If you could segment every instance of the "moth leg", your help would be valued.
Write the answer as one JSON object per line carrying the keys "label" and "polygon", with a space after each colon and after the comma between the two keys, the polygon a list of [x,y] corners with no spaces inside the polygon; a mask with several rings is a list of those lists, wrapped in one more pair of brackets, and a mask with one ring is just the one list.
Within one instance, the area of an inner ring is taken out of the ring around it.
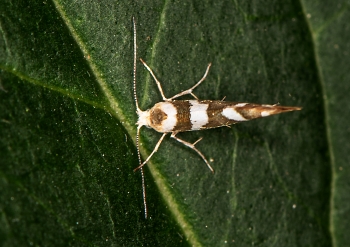
{"label": "moth leg", "polygon": [[171,101],[171,99],[166,98],[162,89],[161,84],[154,74],[151,68],[140,58],[140,60],[148,71],[149,71],[155,81],[157,85],[161,95],[164,101]]}
{"label": "moth leg", "polygon": [[195,85],[188,89],[182,92],[177,94],[170,98],[168,99],[171,100],[172,100],[179,97],[184,95],[191,94],[194,98],[198,100],[198,98],[191,92],[204,81],[207,76],[208,73],[211,66],[211,63],[209,63],[207,67],[206,71],[204,75]]}
{"label": "moth leg", "polygon": [[183,140],[177,137],[176,136],[177,132],[172,132],[171,137],[173,138],[184,145],[194,150],[203,160],[211,171],[213,173],[214,173],[214,169],[211,167],[209,163],[205,157],[195,146],[202,138],[200,138],[195,142],[193,144]]}
{"label": "moth leg", "polygon": [[167,133],[163,133],[163,135],[161,137],[158,141],[155,147],[151,153],[144,162],[134,169],[134,171],[136,171],[144,166],[157,151],[158,151],[159,147]]}

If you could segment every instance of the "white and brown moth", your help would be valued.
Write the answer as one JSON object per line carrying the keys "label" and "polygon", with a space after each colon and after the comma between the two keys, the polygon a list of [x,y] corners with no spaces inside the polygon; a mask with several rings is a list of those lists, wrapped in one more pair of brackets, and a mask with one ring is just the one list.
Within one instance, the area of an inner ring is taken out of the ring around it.
{"label": "white and brown moth", "polygon": [[[213,173],[214,170],[205,157],[195,146],[202,138],[199,139],[192,144],[175,136],[180,132],[202,130],[227,126],[240,122],[248,121],[253,119],[292,111],[301,110],[301,107],[291,107],[287,106],[260,104],[229,102],[222,100],[200,100],[193,94],[193,90],[201,84],[205,79],[212,64],[208,65],[204,75],[194,86],[169,98],[165,97],[161,84],[154,74],[150,67],[141,59],[140,60],[151,75],[155,81],[162,97],[163,101],[155,104],[151,109],[143,111],[139,108],[136,90],[136,65],[137,61],[136,24],[133,17],[134,35],[134,61],[133,80],[134,98],[138,116],[136,142],[139,162],[139,166],[133,170],[141,170],[142,178],[143,197],[145,212],[145,218],[147,218],[147,209],[144,177],[142,168],[157,151],[165,136],[169,133],[171,137],[195,151],[202,159]],[[151,128],[158,132],[163,133],[150,155],[142,163],[139,147],[139,138],[140,130],[142,125]],[[195,100],[175,100],[176,98],[189,94],[193,96]]]}

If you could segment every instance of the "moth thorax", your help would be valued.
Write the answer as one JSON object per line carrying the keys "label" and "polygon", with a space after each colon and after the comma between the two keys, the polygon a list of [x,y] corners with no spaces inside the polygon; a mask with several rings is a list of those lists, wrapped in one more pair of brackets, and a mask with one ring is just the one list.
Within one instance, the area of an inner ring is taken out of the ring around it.
{"label": "moth thorax", "polygon": [[155,105],[155,106],[150,109],[149,112],[150,112],[149,117],[150,122],[149,126],[155,130],[162,133],[168,132],[172,132],[177,122],[177,110],[175,106],[170,102],[161,102],[156,104]]}

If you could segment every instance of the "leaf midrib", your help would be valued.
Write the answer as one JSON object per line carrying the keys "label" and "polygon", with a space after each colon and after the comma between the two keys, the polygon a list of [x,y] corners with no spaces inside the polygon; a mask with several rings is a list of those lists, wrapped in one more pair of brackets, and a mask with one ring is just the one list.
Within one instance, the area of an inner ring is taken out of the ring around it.
{"label": "leaf midrib", "polygon": [[[126,117],[108,86],[108,85],[101,75],[103,75],[93,61],[93,59],[89,54],[88,50],[83,41],[75,30],[70,20],[67,16],[62,6],[57,1],[53,1],[56,8],[78,46],[81,50],[85,58],[86,56],[91,58],[86,62],[94,74],[97,81],[106,97],[109,104],[110,113],[117,118],[121,122],[128,133],[132,137],[136,136],[136,131],[132,124],[128,121]],[[175,199],[167,185],[165,177],[161,175],[155,164],[150,160],[147,165],[152,175],[160,193],[167,204],[174,217],[186,236],[187,241],[193,246],[201,246],[200,242],[191,225],[187,220],[185,216],[181,211]],[[151,60],[152,64],[155,56],[155,47],[159,40],[159,34],[161,30],[161,26],[164,22],[167,3],[165,3],[161,13],[161,18],[155,41],[153,45]],[[147,156],[146,150],[140,146],[140,151],[145,158]],[[136,142],[135,138],[131,138],[135,146],[136,148]],[[107,110],[106,107],[102,107],[98,107]],[[99,104],[91,104],[96,106]]]}

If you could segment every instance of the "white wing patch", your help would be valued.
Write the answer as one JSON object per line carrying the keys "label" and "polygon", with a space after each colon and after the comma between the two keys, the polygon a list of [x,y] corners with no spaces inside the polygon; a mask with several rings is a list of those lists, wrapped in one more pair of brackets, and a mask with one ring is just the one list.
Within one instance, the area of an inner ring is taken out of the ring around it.
{"label": "white wing patch", "polygon": [[249,103],[239,103],[234,106],[236,107],[243,107]]}
{"label": "white wing patch", "polygon": [[261,114],[262,117],[265,117],[271,115],[269,111],[262,111]]}
{"label": "white wing patch", "polygon": [[172,103],[168,102],[161,102],[161,106],[160,109],[167,115],[167,119],[165,119],[162,123],[162,131],[163,133],[172,131],[176,125],[177,121],[177,110],[175,106]]}
{"label": "white wing patch", "polygon": [[192,130],[198,130],[209,122],[209,118],[207,112],[208,106],[210,105],[206,104],[201,104],[197,101],[195,100],[191,100],[189,101],[191,105],[190,108],[190,119],[192,126]]}
{"label": "white wing patch", "polygon": [[222,115],[231,120],[238,121],[247,121],[247,119],[246,119],[232,107],[230,107],[223,109],[222,114]]}

